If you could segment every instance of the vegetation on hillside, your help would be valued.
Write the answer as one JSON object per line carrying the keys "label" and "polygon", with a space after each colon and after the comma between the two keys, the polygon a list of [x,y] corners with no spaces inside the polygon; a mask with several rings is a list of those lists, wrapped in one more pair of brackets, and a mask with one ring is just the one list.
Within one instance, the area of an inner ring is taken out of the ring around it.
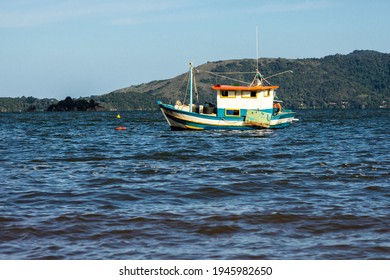
{"label": "vegetation on hillside", "polygon": [[0,97],[0,112],[11,112],[34,111],[46,111],[46,110],[50,105],[55,103],[59,101],[58,100],[45,98],[46,99],[39,99],[31,96],[29,97],[22,96],[22,97],[13,98],[7,97]]}
{"label": "vegetation on hillside", "polygon": [[[270,83],[281,86],[277,93],[278,97],[285,101],[285,106],[293,109],[300,108],[388,108],[390,104],[390,55],[373,51],[355,51],[347,55],[330,55],[323,58],[292,59],[276,58],[259,59],[259,69],[265,77],[291,69],[294,73],[272,77],[266,80]],[[90,97],[107,110],[148,110],[157,108],[156,101],[161,100],[167,102],[173,102],[177,100],[188,102],[188,93],[187,99],[183,100],[188,83],[184,82],[186,73],[168,80],[157,81],[121,89],[102,95],[97,95]],[[200,102],[215,102],[215,95],[211,89],[211,84],[234,84],[252,81],[256,67],[256,61],[252,59],[223,61],[211,62],[198,66],[195,70]],[[34,107],[37,111],[45,110],[51,105],[59,101],[51,99],[38,99],[31,97],[23,98],[0,98],[0,111],[25,111]],[[209,73],[229,72],[252,72],[248,74],[236,74],[232,77],[235,81],[222,78],[228,74],[214,75]]]}

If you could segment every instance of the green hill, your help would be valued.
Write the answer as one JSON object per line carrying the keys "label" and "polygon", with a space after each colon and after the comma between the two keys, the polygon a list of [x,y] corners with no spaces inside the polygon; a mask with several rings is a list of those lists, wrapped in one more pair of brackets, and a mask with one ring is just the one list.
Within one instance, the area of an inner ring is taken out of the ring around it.
{"label": "green hill", "polygon": [[[374,51],[355,51],[347,55],[330,55],[323,58],[292,59],[276,58],[265,58],[259,60],[259,68],[262,74],[267,77],[283,71],[292,70],[293,74],[280,75],[269,79],[270,83],[281,86],[276,95],[285,101],[285,106],[293,109],[304,108],[388,108],[390,101],[390,54],[381,53]],[[151,82],[121,89],[105,94],[90,97],[97,102],[107,110],[148,110],[157,108],[156,101],[174,102],[183,99],[188,85],[184,80],[187,72],[171,79]],[[212,62],[208,62],[195,68],[196,78],[201,103],[206,101],[215,102],[215,97],[211,89],[212,84],[232,84],[232,81],[213,75],[207,72],[254,72],[257,63],[254,59],[241,59]],[[30,98],[0,98],[0,111],[17,111],[26,110],[33,104],[39,110],[45,109],[48,99],[42,100],[44,106],[37,99]],[[237,74],[230,77],[240,81],[252,81],[254,74]]]}
{"label": "green hill", "polygon": [[[259,59],[259,68],[264,76],[270,76],[283,71],[292,70],[293,74],[280,75],[269,79],[272,84],[280,85],[277,95],[285,101],[286,107],[295,108],[372,108],[387,107],[390,101],[390,55],[373,51],[355,51],[347,55],[332,55],[321,58],[297,59],[269,58]],[[119,110],[138,109],[154,109],[156,100],[168,101],[182,100],[188,84],[183,81],[187,74],[183,74],[168,80],[156,81],[145,84],[125,88],[100,96],[93,96],[96,101],[112,105]],[[257,63],[252,59],[241,59],[206,63],[195,68],[200,101],[214,101],[215,97],[211,89],[211,85],[227,83],[232,85],[232,81],[206,73],[207,72],[254,72]],[[235,80],[252,81],[254,74],[238,74],[233,76]]]}

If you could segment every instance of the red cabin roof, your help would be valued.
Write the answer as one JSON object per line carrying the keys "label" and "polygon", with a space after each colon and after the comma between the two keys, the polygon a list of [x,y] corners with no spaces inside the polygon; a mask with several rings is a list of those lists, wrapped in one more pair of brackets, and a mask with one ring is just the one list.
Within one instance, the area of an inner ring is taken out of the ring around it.
{"label": "red cabin roof", "polygon": [[276,89],[280,87],[278,86],[265,86],[261,85],[257,86],[237,86],[225,85],[221,85],[217,84],[219,85],[213,85],[212,88],[214,90],[220,90],[231,91],[236,90],[243,91],[256,91],[265,90]]}

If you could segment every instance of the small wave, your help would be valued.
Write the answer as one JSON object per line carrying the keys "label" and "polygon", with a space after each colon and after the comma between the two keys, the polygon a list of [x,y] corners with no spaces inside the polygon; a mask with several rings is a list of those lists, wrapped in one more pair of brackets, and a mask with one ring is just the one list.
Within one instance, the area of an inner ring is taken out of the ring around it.
{"label": "small wave", "polygon": [[190,192],[184,192],[184,194],[179,194],[178,196],[182,198],[197,199],[209,199],[220,198],[239,195],[235,190],[230,190],[226,188],[207,186],[203,187],[200,187],[195,190],[191,190]]}
{"label": "small wave", "polygon": [[195,231],[200,234],[205,235],[212,235],[210,236],[216,235],[233,234],[237,232],[241,231],[240,227],[232,225],[220,225],[216,226],[202,226],[198,227]]}
{"label": "small wave", "polygon": [[86,162],[103,161],[105,162],[113,160],[113,158],[99,157],[71,157],[69,158],[65,158],[57,159],[57,161],[60,161],[73,163],[80,162]]}
{"label": "small wave", "polygon": [[378,186],[370,186],[363,188],[368,191],[377,192],[386,192],[386,188]]}
{"label": "small wave", "polygon": [[130,183],[130,182],[124,179],[120,178],[93,178],[86,181],[82,183],[87,186],[102,187],[106,186],[121,185],[126,185]]}

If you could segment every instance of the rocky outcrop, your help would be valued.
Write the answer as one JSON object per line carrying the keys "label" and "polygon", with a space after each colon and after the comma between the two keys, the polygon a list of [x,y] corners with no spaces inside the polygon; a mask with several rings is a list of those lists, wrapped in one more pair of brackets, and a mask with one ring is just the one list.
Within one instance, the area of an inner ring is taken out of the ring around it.
{"label": "rocky outcrop", "polygon": [[47,111],[64,111],[62,112],[69,111],[100,111],[104,109],[103,107],[98,104],[95,100],[91,99],[89,101],[85,99],[75,99],[75,100],[70,97],[68,97],[64,100],[62,100],[55,104],[50,105],[47,109]]}

